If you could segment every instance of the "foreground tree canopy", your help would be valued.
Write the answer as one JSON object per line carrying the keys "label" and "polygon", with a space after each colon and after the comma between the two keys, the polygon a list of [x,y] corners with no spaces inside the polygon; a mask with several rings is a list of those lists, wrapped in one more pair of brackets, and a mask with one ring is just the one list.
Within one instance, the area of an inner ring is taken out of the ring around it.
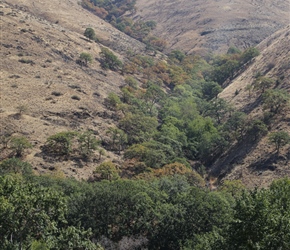
{"label": "foreground tree canopy", "polygon": [[217,191],[212,192],[206,189],[196,187],[183,176],[174,174],[170,176],[148,181],[140,180],[133,180],[111,179],[93,183],[79,182],[72,179],[63,179],[44,176],[24,175],[11,173],[7,173],[0,176],[0,241],[3,249],[131,249],[260,249],[268,250],[288,249],[290,242],[290,195],[290,179],[284,179],[276,181],[267,189],[247,191],[239,182],[227,182]]}

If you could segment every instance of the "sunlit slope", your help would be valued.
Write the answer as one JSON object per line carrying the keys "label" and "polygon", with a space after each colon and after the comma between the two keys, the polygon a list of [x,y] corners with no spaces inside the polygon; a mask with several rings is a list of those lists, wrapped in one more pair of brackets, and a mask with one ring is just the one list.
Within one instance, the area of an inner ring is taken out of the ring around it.
{"label": "sunlit slope", "polygon": [[244,48],[255,45],[270,35],[290,22],[289,11],[290,13],[290,4],[289,0],[267,0],[263,1],[255,0],[247,0],[243,1],[235,0],[228,0],[210,1],[198,0],[194,1],[190,0],[183,0],[179,1],[169,0],[137,0],[137,10],[136,19],[154,20],[158,23],[155,34],[167,40],[170,48],[179,49],[189,52],[198,51],[203,52],[209,50],[225,52],[229,45],[233,45],[240,48]]}

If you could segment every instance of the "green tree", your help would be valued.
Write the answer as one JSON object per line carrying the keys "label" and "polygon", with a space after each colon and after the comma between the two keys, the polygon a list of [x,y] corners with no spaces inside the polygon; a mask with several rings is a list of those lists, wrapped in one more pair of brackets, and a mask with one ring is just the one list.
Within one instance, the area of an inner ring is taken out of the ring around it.
{"label": "green tree", "polygon": [[68,155],[71,153],[72,141],[72,139],[78,134],[75,132],[70,131],[68,132],[61,132],[51,136],[48,138],[45,146],[45,150],[49,153],[57,155]]}
{"label": "green tree", "polygon": [[238,47],[230,46],[227,52],[227,54],[240,54],[241,53],[240,49],[236,48]]}
{"label": "green tree", "polygon": [[234,112],[227,121],[224,126],[224,130],[229,131],[231,131],[230,132],[234,139],[239,140],[243,138],[246,130],[246,114],[242,112]]}
{"label": "green tree", "polygon": [[277,132],[273,132],[269,134],[269,141],[270,143],[275,145],[275,149],[276,149],[278,155],[279,155],[280,148],[290,143],[290,136],[287,132],[283,131],[279,131]]}
{"label": "green tree", "polygon": [[251,121],[247,128],[247,131],[248,135],[252,137],[254,141],[255,141],[267,133],[268,129],[265,123],[262,121],[258,119],[254,119],[256,120]]}
{"label": "green tree", "polygon": [[263,93],[264,93],[266,89],[270,88],[274,83],[274,80],[273,79],[261,76],[259,77],[254,81],[253,86],[254,89],[262,92]]}
{"label": "green tree", "polygon": [[84,33],[84,36],[90,39],[91,40],[95,40],[96,39],[96,35],[94,29],[89,27],[88,29],[87,27]]}
{"label": "green tree", "polygon": [[10,147],[14,152],[16,156],[17,157],[21,157],[26,149],[32,148],[32,144],[28,141],[28,139],[22,136],[14,136],[16,137],[12,137],[10,141]]}
{"label": "green tree", "polygon": [[206,82],[202,84],[202,93],[204,97],[206,100],[210,100],[214,98],[217,98],[218,94],[223,90],[221,86],[218,83],[214,82]]}
{"label": "green tree", "polygon": [[184,61],[182,60],[187,56],[184,54],[185,53],[179,50],[175,50],[171,51],[171,52],[169,56],[170,59],[175,60],[175,59],[179,61],[180,62]]}
{"label": "green tree", "polygon": [[220,98],[216,98],[207,103],[206,102],[204,113],[204,115],[207,115],[211,117],[215,120],[217,124],[221,124],[222,120],[228,115],[231,110],[231,108],[230,106],[224,99]]}
{"label": "green tree", "polygon": [[284,179],[273,182],[269,189],[256,190],[250,191],[245,191],[239,199],[238,197],[234,210],[235,210],[234,219],[226,233],[229,237],[225,247],[221,249],[256,249],[267,250],[288,249],[290,242],[290,231],[289,227],[290,215],[290,199],[288,194],[290,190],[290,184],[289,179]]}
{"label": "green tree", "polygon": [[102,68],[106,69],[110,69],[114,71],[115,71],[121,68],[122,67],[122,63],[115,54],[108,49],[103,47],[101,48],[100,57],[100,63]]}
{"label": "green tree", "polygon": [[80,151],[84,157],[89,158],[92,156],[93,152],[97,149],[99,144],[100,144],[100,141],[96,139],[96,138],[92,131],[86,131],[82,133],[78,136],[79,146]]}
{"label": "green tree", "polygon": [[110,161],[106,162],[104,162],[95,168],[94,174],[97,174],[99,179],[102,180],[107,180],[111,181],[116,180],[119,178],[118,169],[117,169],[115,164]]}
{"label": "green tree", "polygon": [[246,85],[245,90],[248,91],[248,96],[251,97],[253,88],[254,88],[251,84],[247,84],[249,85]]}
{"label": "green tree", "polygon": [[240,63],[242,64],[246,63],[253,59],[255,57],[259,55],[260,53],[258,49],[254,47],[251,47],[247,49],[241,54]]}
{"label": "green tree", "polygon": [[269,109],[271,113],[278,114],[288,106],[289,106],[289,103],[290,97],[288,93],[286,91],[277,89],[270,89],[272,90],[268,90],[263,94],[262,99],[263,97],[263,108],[265,109]]}
{"label": "green tree", "polygon": [[146,89],[146,93],[145,93],[143,98],[144,98],[147,103],[149,107],[149,112],[152,116],[152,111],[154,106],[157,102],[161,102],[162,100],[165,96],[165,94],[161,88],[157,85],[153,83],[149,83],[149,87]]}
{"label": "green tree", "polygon": [[110,137],[111,141],[109,142],[110,144],[111,150],[117,150],[120,155],[120,153],[124,149],[128,141],[128,138],[126,133],[122,130],[117,128],[111,127],[107,130],[106,135],[107,133]]}
{"label": "green tree", "polygon": [[6,149],[8,147],[8,143],[10,142],[12,134],[13,134],[13,131],[9,129],[2,129],[0,133],[0,142],[2,145],[3,149]]}
{"label": "green tree", "polygon": [[110,92],[108,95],[108,96],[105,100],[105,105],[109,108],[113,110],[116,110],[121,103],[121,101],[118,95],[114,93]]}
{"label": "green tree", "polygon": [[[65,218],[67,211],[66,199],[63,194],[51,189],[40,187],[32,183],[27,183],[18,175],[8,175],[4,176],[0,176],[0,235],[1,249],[30,249],[32,243],[36,249],[35,241],[46,242],[41,247],[49,249],[65,249],[62,247],[73,249],[86,246],[91,250],[96,249],[96,246],[90,241],[86,231],[80,230],[75,233],[73,239],[72,237],[64,239],[62,231],[67,231],[70,227],[65,226],[67,222]],[[76,238],[78,238],[77,242],[70,243]],[[38,243],[38,249],[41,249]],[[64,244],[61,245],[62,240]]]}
{"label": "green tree", "polygon": [[150,140],[152,138],[153,134],[156,130],[156,128],[158,124],[157,119],[154,117],[149,117],[144,115],[138,114],[132,114],[128,113],[120,122],[120,127],[128,136],[128,142],[129,144],[138,143]]}

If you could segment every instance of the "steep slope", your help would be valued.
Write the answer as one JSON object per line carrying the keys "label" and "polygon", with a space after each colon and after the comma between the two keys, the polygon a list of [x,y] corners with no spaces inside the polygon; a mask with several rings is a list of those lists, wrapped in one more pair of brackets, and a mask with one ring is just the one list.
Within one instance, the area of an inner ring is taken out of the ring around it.
{"label": "steep slope", "polygon": [[[120,86],[124,84],[123,78],[120,74],[109,70],[105,71],[101,68],[98,61],[101,44],[89,41],[83,35],[85,28],[90,26],[94,28],[99,38],[104,40],[117,50],[125,54],[128,48],[143,51],[144,45],[118,31],[78,5],[76,1],[59,1],[55,0],[40,2],[12,0],[8,2],[1,2],[1,66],[0,75],[1,81],[0,112],[0,129],[2,134],[8,131],[15,135],[27,137],[34,145],[29,154],[24,160],[29,162],[33,162],[33,166],[40,172],[45,172],[49,169],[60,169],[68,176],[72,175],[78,178],[87,178],[93,171],[95,164],[82,162],[78,164],[70,160],[62,162],[56,162],[52,159],[44,159],[41,154],[41,147],[48,137],[58,132],[75,130],[80,132],[91,128],[100,138],[110,126],[114,124],[115,117],[103,105],[105,99],[110,92],[118,93]],[[80,66],[76,62],[82,52],[88,52],[96,59],[87,67]],[[108,158],[118,160],[118,156],[107,153]],[[5,150],[1,152],[1,159],[7,156]],[[23,114],[19,115],[20,108]]]}
{"label": "steep slope", "polygon": [[[286,90],[290,94],[290,53],[289,49],[290,39],[290,25],[277,32],[258,45],[261,54],[252,61],[245,71],[239,75],[232,81],[228,85],[220,95],[220,97],[224,98],[241,111],[246,112],[251,120],[258,118],[263,119],[264,109],[263,111],[261,94],[254,90],[251,96],[246,88],[247,85],[252,85],[257,74],[273,79],[276,83],[270,88]],[[211,170],[212,174],[221,178],[240,179],[249,186],[261,186],[269,184],[273,179],[286,176],[290,176],[290,153],[290,146],[285,146],[277,157],[273,146],[268,143],[268,137],[266,136],[254,143],[244,141],[236,144],[214,164]],[[268,127],[269,132],[280,131],[285,131],[290,133],[289,123],[290,119],[289,107],[280,113],[272,118]]]}
{"label": "steep slope", "polygon": [[232,0],[207,1],[201,0],[192,1],[188,0],[174,1],[176,0],[137,0],[137,12],[134,17],[136,19],[140,18],[143,20],[155,20],[158,24],[154,34],[167,40],[171,49],[180,49],[190,53],[194,51],[204,52],[208,50],[220,52],[226,52],[227,48],[231,45],[241,48],[245,48],[256,45],[268,36],[289,23],[290,21],[289,13],[290,9],[290,4],[289,0],[284,1],[278,0],[271,1],[249,0],[244,1]]}

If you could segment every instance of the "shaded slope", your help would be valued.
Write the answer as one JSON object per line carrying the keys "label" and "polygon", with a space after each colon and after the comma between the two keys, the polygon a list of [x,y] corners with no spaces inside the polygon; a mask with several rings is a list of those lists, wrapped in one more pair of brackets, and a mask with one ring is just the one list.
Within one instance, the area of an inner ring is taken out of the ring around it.
{"label": "shaded slope", "polygon": [[[234,105],[239,110],[247,113],[250,119],[263,118],[264,111],[261,104],[261,94],[254,92],[250,97],[246,87],[249,84],[253,84],[255,77],[258,73],[269,78],[273,79],[277,82],[272,88],[282,89],[290,93],[290,53],[289,49],[290,39],[290,25],[277,32],[259,44],[258,47],[262,53],[254,59],[244,72],[237,76],[224,90],[219,96],[224,98]],[[221,178],[242,179],[248,186],[260,186],[269,184],[272,179],[290,175],[289,146],[284,148],[278,158],[274,151],[274,147],[269,144],[267,135],[258,142],[254,143],[244,141],[236,144],[213,165],[211,169],[212,174]],[[269,126],[269,132],[278,131],[285,131],[290,133],[290,129],[289,125],[290,117],[289,108],[273,118]]]}

